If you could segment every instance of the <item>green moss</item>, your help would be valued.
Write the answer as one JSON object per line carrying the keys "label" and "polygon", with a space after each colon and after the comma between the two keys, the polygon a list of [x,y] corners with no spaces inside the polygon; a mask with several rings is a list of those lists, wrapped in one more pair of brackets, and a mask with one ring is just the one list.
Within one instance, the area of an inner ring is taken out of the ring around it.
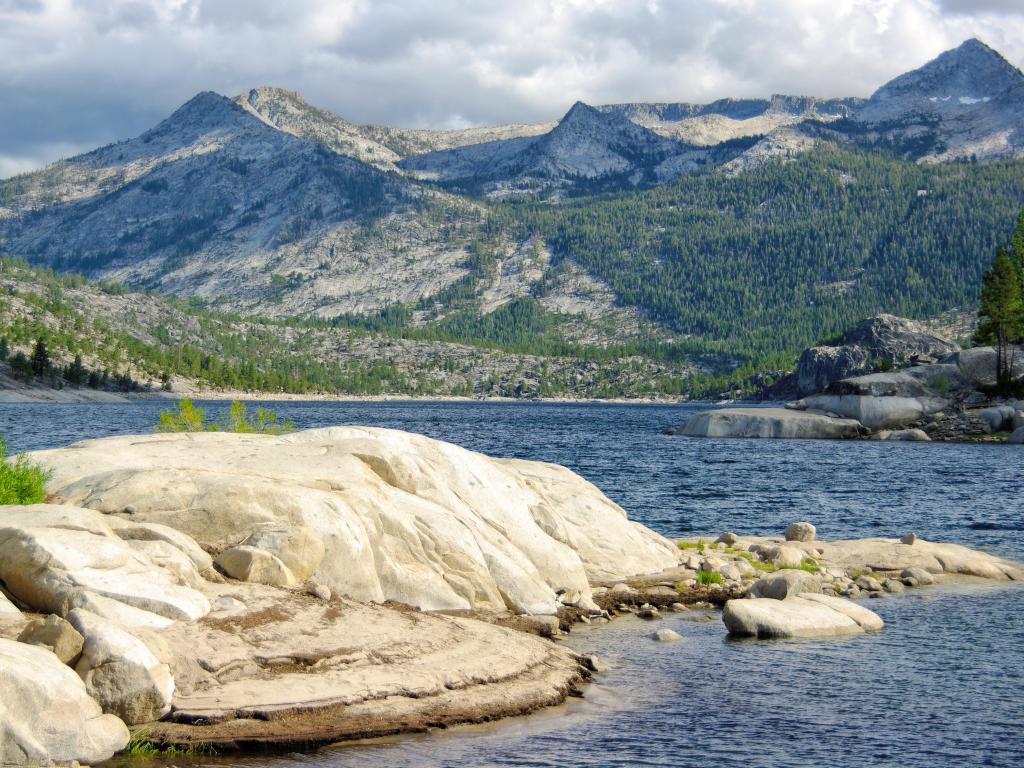
{"label": "green moss", "polygon": [[816,573],[820,570],[818,562],[814,559],[809,557],[804,557],[799,568],[809,573]]}

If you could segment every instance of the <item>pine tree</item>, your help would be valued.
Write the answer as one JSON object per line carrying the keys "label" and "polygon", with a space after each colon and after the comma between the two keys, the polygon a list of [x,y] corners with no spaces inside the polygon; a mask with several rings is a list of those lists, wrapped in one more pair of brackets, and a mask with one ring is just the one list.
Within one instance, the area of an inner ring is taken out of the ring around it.
{"label": "pine tree", "polygon": [[73,362],[67,368],[64,374],[64,378],[70,383],[74,385],[79,386],[86,381],[88,374],[83,362],[80,354],[76,354]]}
{"label": "pine tree", "polygon": [[999,248],[991,267],[984,277],[981,291],[978,328],[975,334],[975,342],[983,344],[993,344],[996,348],[996,375],[997,387],[1001,393],[1008,394],[1012,381],[1013,352],[1010,345],[1019,339],[1024,327],[1024,309],[1019,272],[1005,248]]}
{"label": "pine tree", "polygon": [[1011,254],[1011,259],[1018,273],[1018,278],[1021,285],[1021,292],[1024,297],[1024,208],[1022,208],[1012,235],[1010,244]]}
{"label": "pine tree", "polygon": [[32,354],[31,361],[32,372],[35,377],[42,378],[46,376],[50,370],[51,364],[47,348],[44,340],[40,338],[36,343]]}

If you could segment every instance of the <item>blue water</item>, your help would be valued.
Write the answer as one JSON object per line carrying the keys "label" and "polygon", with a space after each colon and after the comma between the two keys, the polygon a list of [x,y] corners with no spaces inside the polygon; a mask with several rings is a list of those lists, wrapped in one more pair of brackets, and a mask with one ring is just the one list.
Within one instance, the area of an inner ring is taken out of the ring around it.
{"label": "blue water", "polygon": [[[582,700],[533,717],[374,744],[348,745],[305,755],[200,761],[209,764],[272,767],[563,765],[796,766],[1024,766],[1024,591],[1018,584],[957,589],[928,589],[866,603],[888,622],[881,634],[828,642],[729,642],[717,615],[701,623],[693,613],[670,615],[660,623],[684,634],[684,642],[664,646],[649,641],[650,625],[629,619],[572,634],[568,643],[614,662],[612,671],[599,677]],[[1024,560],[1024,451],[1015,446],[860,442],[719,440],[663,436],[659,431],[682,422],[694,406],[645,406],[428,402],[286,403],[272,406],[301,428],[335,424],[367,424],[415,431],[495,455],[541,459],[565,464],[590,479],[638,520],[667,535],[720,532],[779,533],[792,519],[812,520],[823,538],[916,533],[928,539],[958,541]],[[15,451],[59,446],[84,437],[149,431],[164,403],[135,403],[127,405],[0,405],[0,428]],[[208,411],[215,417],[226,405],[207,402]]]}

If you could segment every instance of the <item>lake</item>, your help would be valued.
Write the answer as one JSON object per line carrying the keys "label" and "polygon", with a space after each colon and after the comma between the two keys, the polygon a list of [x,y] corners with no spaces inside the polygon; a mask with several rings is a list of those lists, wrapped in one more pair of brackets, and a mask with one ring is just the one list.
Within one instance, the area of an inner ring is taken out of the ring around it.
{"label": "lake", "polygon": [[[884,617],[887,628],[877,635],[825,642],[728,642],[719,617],[695,612],[669,615],[658,624],[676,629],[686,640],[666,646],[649,641],[650,625],[631,618],[572,633],[567,643],[613,662],[613,669],[587,688],[586,698],[532,717],[379,743],[341,746],[305,755],[199,760],[199,764],[298,768],[302,766],[663,765],[696,766],[1024,766],[1024,591],[1019,584],[922,590],[864,603]],[[1024,561],[1024,451],[1018,446],[982,444],[724,440],[664,436],[660,431],[683,421],[697,406],[388,401],[384,402],[280,402],[269,405],[300,428],[339,424],[366,424],[418,432],[490,454],[547,460],[567,465],[592,481],[638,520],[666,535],[740,533],[780,534],[788,522],[806,519],[816,524],[821,539],[915,532],[926,539],[957,541]],[[122,405],[0,405],[0,428],[12,451],[54,447],[87,437],[150,431],[165,403],[141,402]],[[214,418],[227,408],[226,403],[202,403]]]}

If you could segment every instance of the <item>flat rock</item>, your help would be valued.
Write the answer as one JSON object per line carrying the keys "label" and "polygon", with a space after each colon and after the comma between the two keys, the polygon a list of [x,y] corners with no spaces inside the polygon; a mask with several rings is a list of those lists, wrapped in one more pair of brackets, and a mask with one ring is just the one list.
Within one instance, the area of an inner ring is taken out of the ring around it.
{"label": "flat rock", "polygon": [[0,765],[41,765],[78,763],[88,765],[102,762],[126,746],[129,740],[128,728],[117,717],[102,713],[99,705],[87,695],[83,681],[50,651],[40,647],[0,638]]}
{"label": "flat rock", "polygon": [[726,408],[701,412],[691,416],[679,433],[688,436],[713,437],[776,438],[801,439],[846,439],[860,437],[863,429],[859,422],[852,419],[832,418],[819,411],[804,411],[781,408]]}
{"label": "flat rock", "polygon": [[55,472],[48,487],[56,499],[119,516],[132,504],[131,521],[168,526],[186,534],[209,551],[224,551],[267,529],[313,531],[324,544],[324,557],[310,578],[339,594],[363,601],[395,600],[430,610],[510,610],[517,613],[553,613],[558,609],[557,590],[588,592],[590,580],[609,582],[669,568],[678,563],[678,551],[668,540],[633,522],[595,487],[563,467],[530,461],[491,458],[442,442],[394,430],[339,426],[280,436],[221,433],[128,436],[86,441],[67,448],[31,454]]}
{"label": "flat rock", "polygon": [[730,635],[755,637],[763,639],[802,638],[828,638],[859,634],[868,629],[879,629],[882,625],[881,619],[872,612],[842,598],[810,594],[779,600],[750,598],[727,601],[723,610],[722,617]]}

